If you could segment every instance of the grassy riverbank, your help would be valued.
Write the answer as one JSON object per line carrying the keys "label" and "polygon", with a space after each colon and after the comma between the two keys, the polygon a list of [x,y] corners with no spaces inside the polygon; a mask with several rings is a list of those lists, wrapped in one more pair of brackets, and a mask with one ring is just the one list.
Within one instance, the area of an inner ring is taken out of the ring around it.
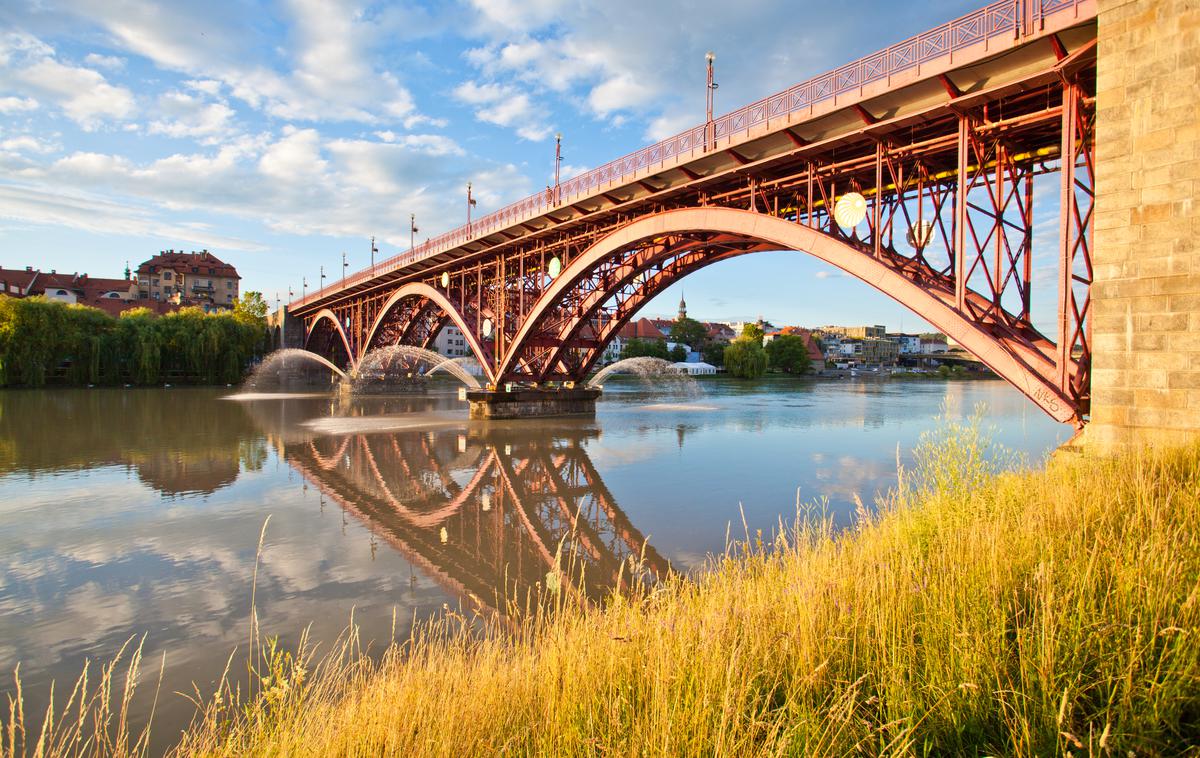
{"label": "grassy riverbank", "polygon": [[[185,755],[610,755],[1083,754],[1174,754],[1200,742],[1200,448],[1108,461],[1066,460],[1037,473],[1001,474],[975,427],[950,425],[923,446],[900,488],[852,530],[835,535],[818,511],[801,513],[801,525],[776,538],[751,534],[747,546],[714,562],[696,581],[672,579],[647,596],[618,598],[602,609],[579,609],[563,596],[554,612],[537,614],[514,636],[463,633],[467,621],[450,616],[370,662],[352,639],[333,654],[299,664],[267,647],[259,650],[258,677],[233,676],[179,747]],[[5,718],[6,749],[15,748],[11,718]]]}

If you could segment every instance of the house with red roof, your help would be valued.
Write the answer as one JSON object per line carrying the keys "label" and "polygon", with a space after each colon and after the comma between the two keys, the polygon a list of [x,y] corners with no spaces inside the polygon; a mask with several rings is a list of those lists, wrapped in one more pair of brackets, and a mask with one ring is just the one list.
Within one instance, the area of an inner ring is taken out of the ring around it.
{"label": "house with red roof", "polygon": [[47,299],[71,304],[75,303],[98,307],[101,303],[116,306],[123,306],[119,310],[128,309],[128,303],[136,297],[136,284],[129,279],[94,278],[85,273],[62,274],[54,270],[47,272],[31,267],[23,269],[0,269],[0,292],[11,297],[43,296]]}
{"label": "house with red roof", "polygon": [[139,299],[199,306],[206,310],[232,308],[239,297],[240,277],[233,266],[220,260],[209,251],[191,252],[165,250],[138,266],[136,280]]}
{"label": "house with red roof", "polygon": [[825,359],[820,347],[811,330],[793,326],[786,326],[776,330],[765,333],[763,337],[764,346],[780,336],[785,335],[794,335],[802,337],[805,341],[805,346],[814,369],[819,371],[824,365]]}

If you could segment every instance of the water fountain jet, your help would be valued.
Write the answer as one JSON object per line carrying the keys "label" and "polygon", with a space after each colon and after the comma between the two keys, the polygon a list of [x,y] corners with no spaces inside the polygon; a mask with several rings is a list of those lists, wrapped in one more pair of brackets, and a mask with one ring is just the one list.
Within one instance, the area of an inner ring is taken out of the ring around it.
{"label": "water fountain jet", "polygon": [[407,392],[423,389],[428,378],[436,372],[442,371],[455,377],[470,389],[479,389],[480,383],[457,359],[449,359],[433,351],[410,345],[395,345],[373,349],[366,354],[344,382],[354,394],[389,392]]}
{"label": "water fountain jet", "polygon": [[272,391],[321,388],[328,389],[336,382],[344,381],[347,376],[344,371],[324,357],[307,350],[290,348],[273,351],[254,369],[243,385],[247,389]]}
{"label": "water fountain jet", "polygon": [[625,374],[635,376],[644,387],[651,389],[665,389],[673,394],[694,395],[700,394],[699,386],[693,377],[678,368],[671,362],[660,358],[643,356],[619,360],[600,370],[586,383],[588,387],[601,388],[608,377],[619,374]]}

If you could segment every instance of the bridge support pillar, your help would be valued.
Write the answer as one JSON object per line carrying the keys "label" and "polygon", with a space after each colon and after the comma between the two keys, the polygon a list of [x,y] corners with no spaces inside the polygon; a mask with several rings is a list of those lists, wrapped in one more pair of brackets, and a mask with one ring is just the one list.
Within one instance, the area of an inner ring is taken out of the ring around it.
{"label": "bridge support pillar", "polygon": [[469,415],[471,419],[482,420],[514,419],[572,415],[592,415],[595,411],[595,404],[601,393],[601,389],[586,387],[584,388],[543,390],[539,389],[489,390],[472,390],[467,392],[470,409]]}
{"label": "bridge support pillar", "polygon": [[1200,6],[1193,0],[1099,0],[1096,152],[1096,216],[1094,226],[1092,309],[1093,364],[1091,418],[1083,439],[1085,448],[1102,453],[1140,444],[1171,444],[1200,439],[1200,154],[1200,140],[1194,84],[1200,74]]}
{"label": "bridge support pillar", "polygon": [[294,348],[299,349],[304,347],[305,333],[305,326],[302,320],[290,314],[286,305],[267,315],[267,319],[272,349]]}

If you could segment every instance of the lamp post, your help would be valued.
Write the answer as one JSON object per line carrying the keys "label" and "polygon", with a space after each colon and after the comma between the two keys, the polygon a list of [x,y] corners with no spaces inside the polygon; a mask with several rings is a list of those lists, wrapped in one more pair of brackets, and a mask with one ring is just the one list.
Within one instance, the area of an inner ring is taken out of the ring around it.
{"label": "lamp post", "polygon": [[347,255],[344,251],[342,254],[343,284],[343,288],[345,285],[346,275],[346,271],[348,266]]}
{"label": "lamp post", "polygon": [[707,71],[706,92],[706,149],[715,148],[716,139],[715,128],[713,117],[715,94],[718,84],[714,82],[714,70],[715,54],[710,51],[705,54]]}
{"label": "lamp post", "polygon": [[415,234],[419,231],[415,224],[415,213],[410,213],[410,253],[415,250]]}
{"label": "lamp post", "polygon": [[326,275],[324,271],[323,264],[320,268],[320,286],[319,291],[324,290],[324,282],[326,278]]}
{"label": "lamp post", "polygon": [[306,292],[307,284],[306,277],[302,277],[302,300],[306,299]]}
{"label": "lamp post", "polygon": [[556,142],[556,150],[554,175],[555,197],[555,205],[561,204],[560,177],[560,173],[562,157],[561,150],[562,134],[560,132],[555,134]]}
{"label": "lamp post", "polygon": [[374,273],[375,267],[375,254],[379,251],[375,244],[375,239],[373,235],[371,238],[370,252],[371,254],[371,265],[372,273]]}
{"label": "lamp post", "polygon": [[471,208],[477,204],[472,195],[472,186],[471,182],[467,182],[467,231],[468,237],[471,233]]}

